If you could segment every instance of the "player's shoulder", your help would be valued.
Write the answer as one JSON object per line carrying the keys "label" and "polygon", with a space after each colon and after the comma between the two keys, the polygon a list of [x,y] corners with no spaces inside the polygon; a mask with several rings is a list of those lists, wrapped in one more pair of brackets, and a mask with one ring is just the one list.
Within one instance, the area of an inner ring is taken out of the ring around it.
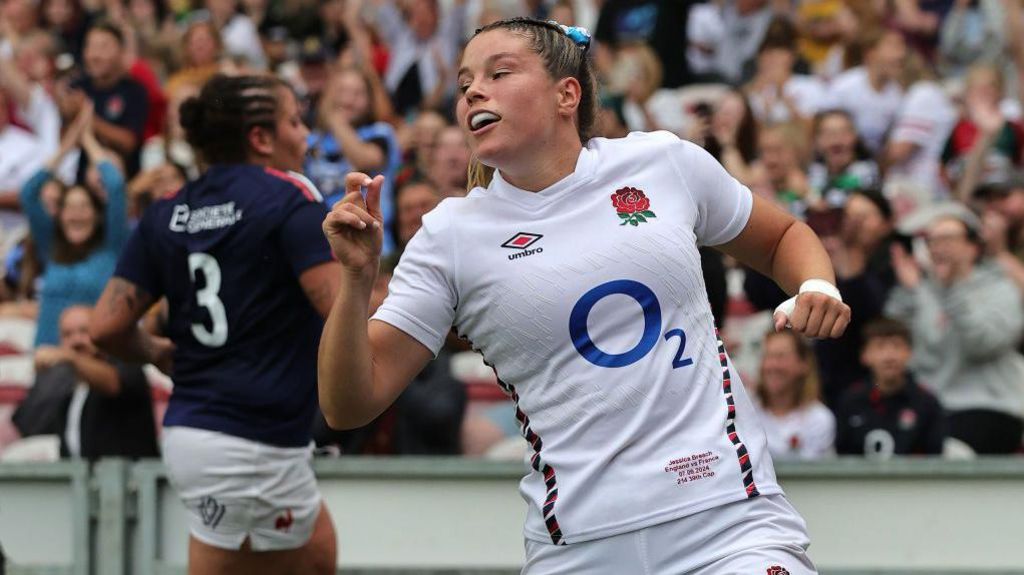
{"label": "player's shoulder", "polygon": [[312,182],[302,174],[292,171],[286,171],[267,167],[262,169],[262,178],[266,179],[271,187],[283,189],[297,198],[301,198],[309,202],[323,203],[323,196]]}
{"label": "player's shoulder", "polygon": [[620,138],[592,138],[586,147],[597,154],[599,166],[606,170],[617,170],[624,164],[636,166],[649,166],[657,168],[664,165],[664,160],[670,160],[678,166],[699,159],[701,154],[706,154],[701,147],[680,137],[670,131],[661,130],[648,132],[637,131]]}

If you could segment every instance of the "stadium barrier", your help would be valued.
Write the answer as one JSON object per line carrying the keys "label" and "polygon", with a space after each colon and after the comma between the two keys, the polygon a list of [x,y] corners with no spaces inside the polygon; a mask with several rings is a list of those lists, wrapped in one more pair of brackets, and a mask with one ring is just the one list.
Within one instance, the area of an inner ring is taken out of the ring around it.
{"label": "stadium barrier", "polygon": [[[822,462],[778,464],[779,478],[790,499],[807,519],[813,542],[810,553],[825,575],[938,573],[1024,574],[1024,526],[1024,459],[982,459],[962,461],[908,459],[883,462],[841,459]],[[356,575],[503,575],[517,573],[523,556],[520,530],[526,507],[515,491],[524,467],[520,464],[454,458],[346,458],[314,462],[322,491],[338,530],[340,572]],[[0,543],[7,555],[9,575],[179,575],[185,573],[187,538],[184,509],[168,484],[159,461],[128,462],[111,458],[91,466],[78,461],[0,465]]]}

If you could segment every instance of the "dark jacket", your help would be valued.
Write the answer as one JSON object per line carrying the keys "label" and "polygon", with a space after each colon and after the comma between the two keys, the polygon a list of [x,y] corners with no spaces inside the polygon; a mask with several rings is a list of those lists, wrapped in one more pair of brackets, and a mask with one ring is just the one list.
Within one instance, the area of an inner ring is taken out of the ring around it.
{"label": "dark jacket", "polygon": [[[141,367],[115,362],[118,371],[121,387],[120,393],[115,396],[108,396],[91,389],[82,409],[80,424],[81,457],[92,460],[107,456],[138,458],[159,456],[151,394],[148,381]],[[57,430],[60,438],[62,458],[69,456],[65,435],[67,419],[66,414],[71,402],[69,397]],[[78,379],[73,370],[68,370],[69,377]]]}
{"label": "dark jacket", "polygon": [[838,454],[883,456],[896,455],[934,455],[941,454],[946,433],[946,424],[942,408],[935,396],[917,384],[911,375],[907,373],[905,387],[887,397],[869,380],[855,385],[843,396],[836,410],[837,433],[836,438],[836,450]]}

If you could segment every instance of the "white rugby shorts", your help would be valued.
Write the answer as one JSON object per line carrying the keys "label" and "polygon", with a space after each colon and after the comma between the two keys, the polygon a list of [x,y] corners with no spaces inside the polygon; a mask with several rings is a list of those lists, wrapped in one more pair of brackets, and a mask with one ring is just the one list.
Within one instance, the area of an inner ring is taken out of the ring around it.
{"label": "white rugby shorts", "polygon": [[776,494],[739,501],[643,529],[600,539],[565,545],[526,540],[526,561],[522,575],[598,575],[615,574],[654,575],[816,575],[817,571],[805,552],[809,542],[804,521],[782,494]]}
{"label": "white rugby shorts", "polygon": [[302,547],[310,540],[321,505],[321,498],[310,463],[312,447],[282,448],[212,431],[174,425],[164,429],[162,438],[163,458],[171,485],[176,489],[188,511],[191,534],[201,542],[223,549],[238,550],[247,537],[254,551],[286,550]]}

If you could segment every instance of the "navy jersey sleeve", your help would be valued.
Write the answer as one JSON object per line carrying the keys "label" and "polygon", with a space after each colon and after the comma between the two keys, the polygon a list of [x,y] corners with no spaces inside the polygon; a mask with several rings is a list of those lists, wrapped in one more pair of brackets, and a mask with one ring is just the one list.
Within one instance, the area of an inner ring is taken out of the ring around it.
{"label": "navy jersey sleeve", "polygon": [[294,173],[283,174],[278,171],[275,175],[288,181],[284,185],[291,197],[286,204],[287,213],[282,221],[279,234],[279,241],[296,277],[311,268],[333,260],[329,245],[322,231],[322,224],[327,214],[327,208],[322,202],[322,198],[311,182]]}
{"label": "navy jersey sleeve", "polygon": [[158,260],[151,252],[151,247],[149,237],[152,231],[154,209],[150,209],[139,223],[122,250],[114,275],[129,281],[144,289],[154,297],[159,297],[164,294],[160,286],[158,272],[154,265]]}

